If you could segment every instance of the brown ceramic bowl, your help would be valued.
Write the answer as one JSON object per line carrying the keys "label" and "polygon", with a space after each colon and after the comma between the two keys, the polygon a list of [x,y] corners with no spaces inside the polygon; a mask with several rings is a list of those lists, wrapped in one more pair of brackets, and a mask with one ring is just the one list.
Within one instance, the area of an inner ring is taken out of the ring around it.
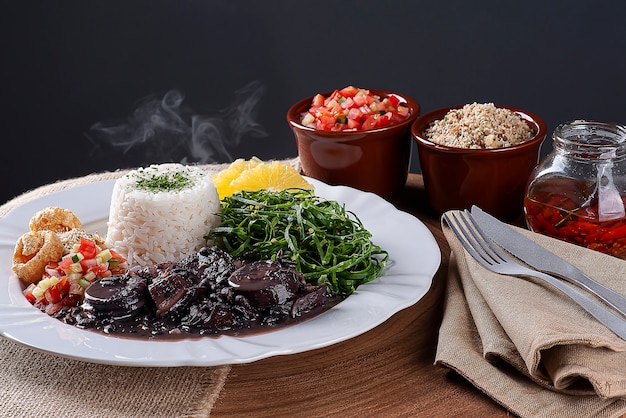
{"label": "brown ceramic bowl", "polygon": [[427,195],[434,210],[440,213],[453,209],[466,209],[475,205],[503,220],[514,220],[521,215],[526,184],[532,171],[538,163],[540,150],[547,133],[546,124],[536,115],[514,107],[495,105],[500,108],[506,108],[516,113],[529,124],[535,134],[531,139],[521,144],[506,148],[490,149],[476,149],[456,148],[437,144],[427,139],[424,133],[431,123],[444,117],[450,110],[464,107],[460,105],[431,111],[419,117],[411,127],[411,133],[417,144],[418,154]]}
{"label": "brown ceramic bowl", "polygon": [[[419,115],[420,107],[418,103],[409,97],[388,91],[371,89],[370,92],[383,98],[390,95],[396,96],[410,108],[409,117],[400,123],[383,128],[370,130],[349,132],[335,132],[318,130],[301,125],[302,114],[308,111],[311,106],[313,96],[303,99],[292,106],[287,112],[287,120],[294,134],[304,175],[311,177],[332,185],[347,185],[358,189],[375,193],[385,198],[393,196],[405,185],[408,173],[412,144],[410,130],[411,125]],[[333,92],[326,92],[323,96],[327,97]]]}

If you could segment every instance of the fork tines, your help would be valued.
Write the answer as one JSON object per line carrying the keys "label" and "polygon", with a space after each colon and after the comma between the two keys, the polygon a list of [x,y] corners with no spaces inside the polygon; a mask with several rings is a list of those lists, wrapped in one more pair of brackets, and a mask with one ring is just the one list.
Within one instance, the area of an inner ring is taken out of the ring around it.
{"label": "fork tines", "polygon": [[468,210],[464,210],[457,213],[450,212],[450,217],[447,213],[442,216],[450,228],[459,240],[465,249],[469,252],[471,256],[482,264],[486,263],[492,265],[501,261],[506,257],[499,248],[491,244],[489,240],[480,228],[475,222],[471,214]]}

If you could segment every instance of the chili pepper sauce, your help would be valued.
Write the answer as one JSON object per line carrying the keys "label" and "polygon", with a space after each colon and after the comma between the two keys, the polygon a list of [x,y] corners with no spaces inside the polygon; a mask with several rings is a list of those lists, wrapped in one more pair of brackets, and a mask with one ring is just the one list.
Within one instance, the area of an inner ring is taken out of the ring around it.
{"label": "chili pepper sauce", "polygon": [[[626,258],[626,216],[621,216],[610,220],[600,221],[599,204],[602,197],[598,192],[597,183],[559,176],[555,176],[550,178],[546,178],[529,188],[524,201],[524,206],[528,225],[533,231],[594,250],[621,258]],[[622,203],[626,208],[626,197],[620,195]]]}

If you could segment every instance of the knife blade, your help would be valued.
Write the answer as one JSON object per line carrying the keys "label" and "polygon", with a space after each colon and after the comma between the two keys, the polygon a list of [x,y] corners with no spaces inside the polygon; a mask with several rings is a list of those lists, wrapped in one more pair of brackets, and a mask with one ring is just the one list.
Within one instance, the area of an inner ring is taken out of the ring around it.
{"label": "knife blade", "polygon": [[476,206],[472,206],[471,213],[477,223],[486,235],[496,244],[512,255],[538,271],[557,276],[589,291],[597,296],[626,316],[626,297],[612,289],[596,281],[570,263],[516,231],[511,227]]}

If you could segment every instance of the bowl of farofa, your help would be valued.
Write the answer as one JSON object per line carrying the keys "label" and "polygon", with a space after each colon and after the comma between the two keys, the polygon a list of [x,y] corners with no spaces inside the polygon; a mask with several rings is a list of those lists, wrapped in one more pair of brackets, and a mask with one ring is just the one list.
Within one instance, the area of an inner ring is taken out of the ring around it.
{"label": "bowl of farofa", "polygon": [[[420,105],[413,99],[406,95],[384,90],[365,89],[349,86],[343,89],[318,94],[303,99],[294,104],[287,112],[287,121],[294,134],[303,174],[331,185],[344,185],[375,193],[385,198],[390,198],[399,192],[406,183],[409,167],[412,143],[410,127],[420,113]],[[365,92],[369,100],[375,96],[379,102],[392,102],[392,107],[402,111],[403,117],[396,119],[397,112],[389,112],[376,108],[368,116],[369,108],[375,106],[369,103],[352,106],[354,112],[362,106],[364,110],[355,127],[349,123],[357,120],[351,119],[351,115],[343,116],[329,111],[330,126],[320,126],[312,115],[319,99],[319,107],[327,109],[333,107],[327,102],[356,101]],[[384,119],[392,116],[383,124],[369,123],[375,118]],[[343,117],[345,124],[338,123]],[[312,119],[308,124],[306,118]]]}
{"label": "bowl of farofa", "polygon": [[425,187],[429,201],[434,210],[440,213],[453,209],[468,209],[474,204],[502,220],[515,220],[521,215],[526,184],[532,171],[538,163],[541,146],[546,136],[547,130],[545,122],[534,114],[518,108],[490,103],[472,103],[434,110],[418,117],[411,127],[412,136],[416,143]]}

